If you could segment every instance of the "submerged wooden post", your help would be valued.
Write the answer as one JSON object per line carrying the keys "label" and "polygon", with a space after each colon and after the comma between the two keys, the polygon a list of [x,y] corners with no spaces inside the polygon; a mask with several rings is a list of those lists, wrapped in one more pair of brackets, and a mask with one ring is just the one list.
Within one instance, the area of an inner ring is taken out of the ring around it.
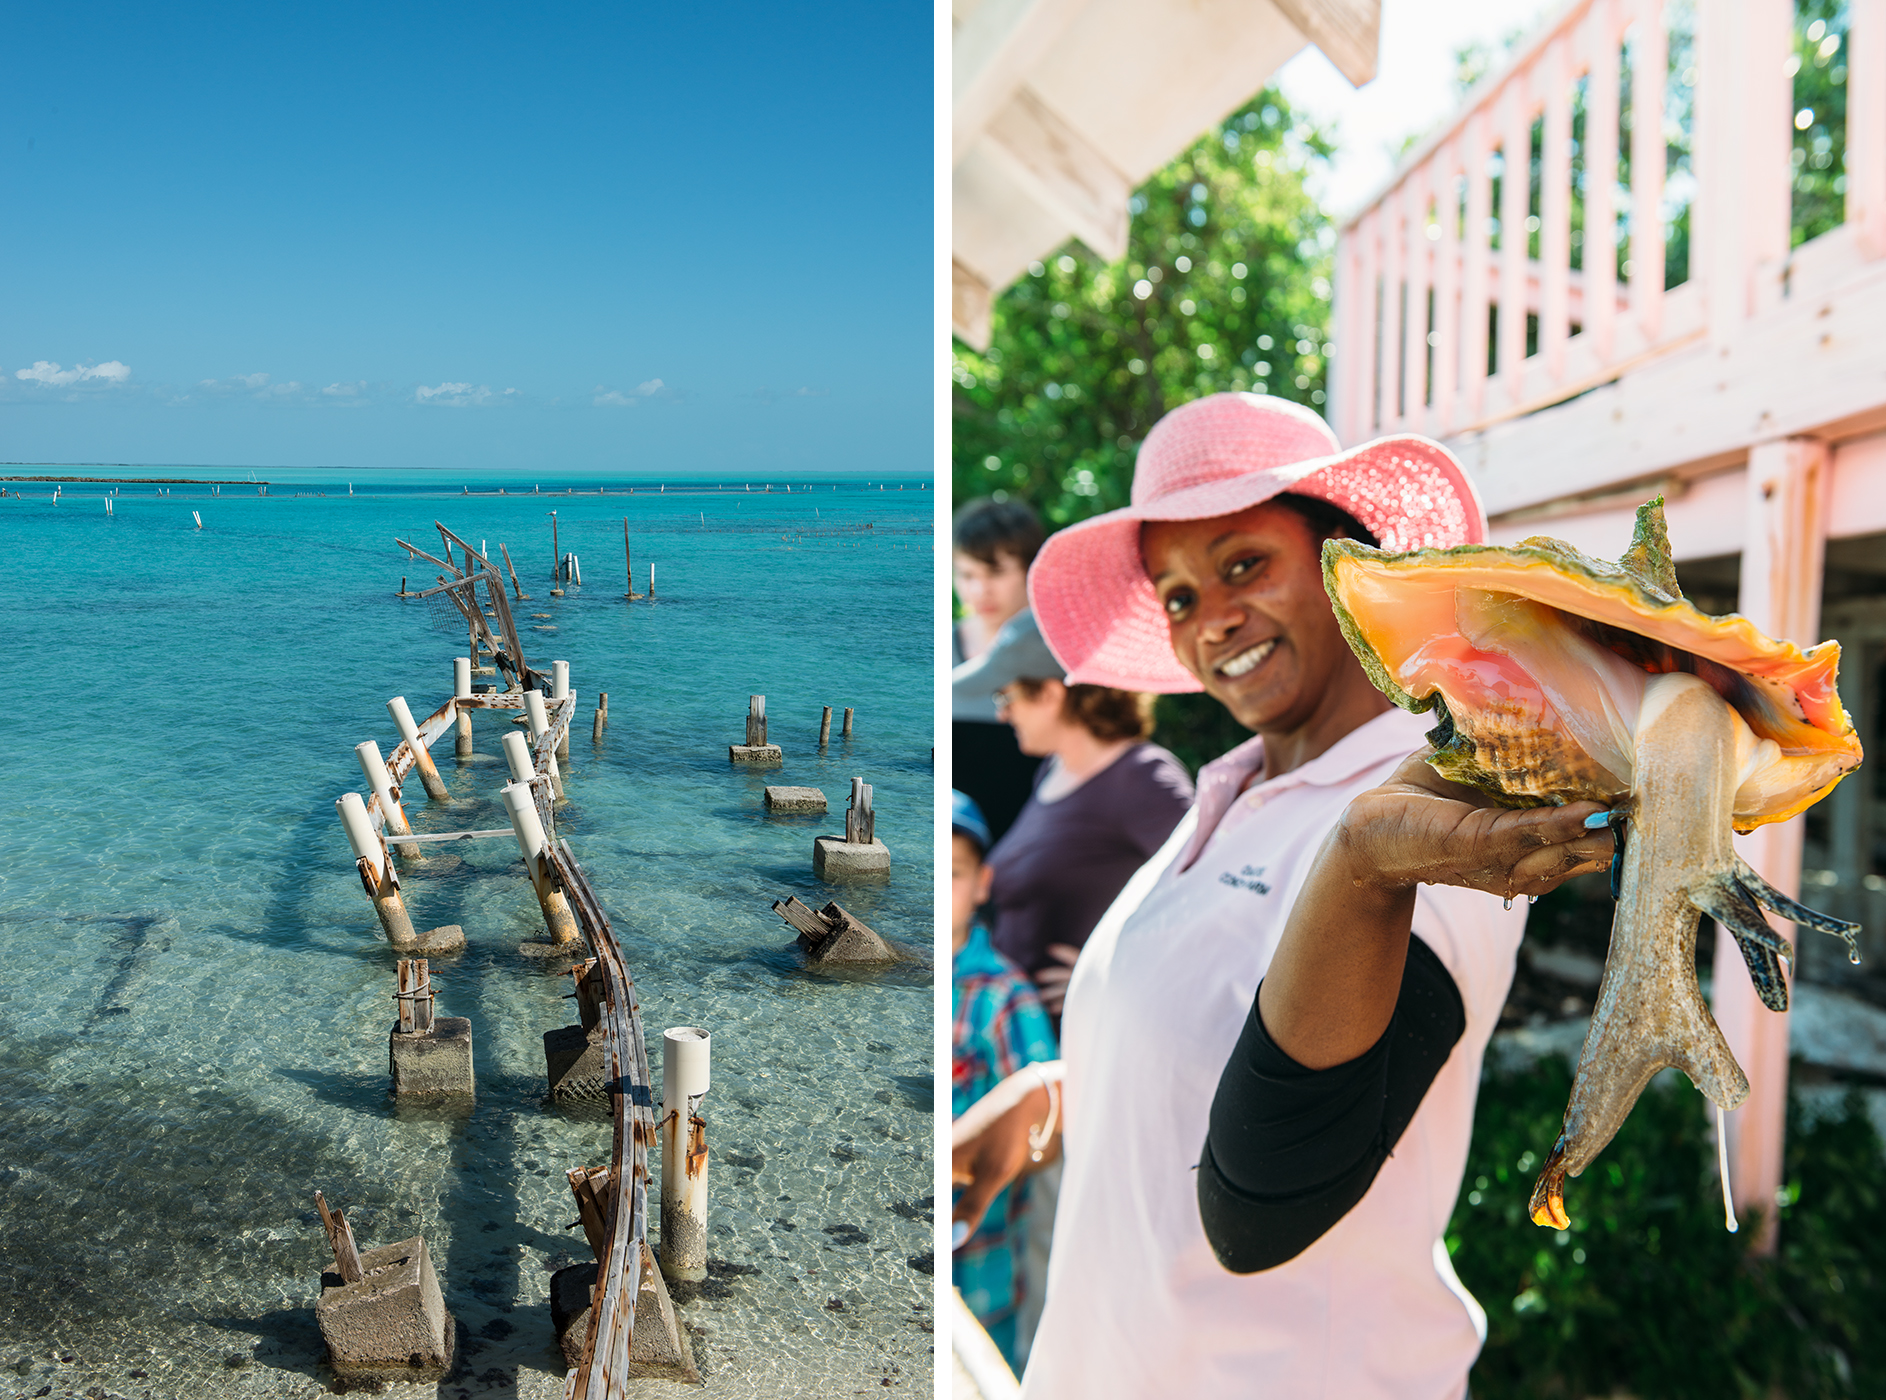
{"label": "submerged wooden post", "polygon": [[[550,728],[542,694],[537,691],[526,691],[524,695],[528,725],[533,747]],[[548,756],[548,773],[554,795],[559,798],[565,796],[554,749]]]}
{"label": "submerged wooden post", "polygon": [[397,872],[367,814],[365,805],[357,793],[349,792],[337,800],[336,807],[355,855],[360,878],[390,943],[396,946],[409,946],[418,937],[399,893]]}
{"label": "submerged wooden post", "polygon": [[500,551],[511,579],[513,591],[516,599],[520,601],[528,600],[529,596],[522,593],[514,566],[508,555],[508,550],[503,542],[500,542]]}
{"label": "submerged wooden post", "polygon": [[767,728],[765,712],[765,697],[761,695],[751,695],[749,705],[749,711],[746,722],[746,745],[754,747],[767,745]]}
{"label": "submerged wooden post", "polygon": [[593,741],[600,742],[607,717],[607,692],[599,694],[598,705],[593,719],[592,737]]}
{"label": "submerged wooden post", "polygon": [[635,592],[633,586],[633,571],[629,537],[629,519],[625,516],[623,520],[624,534],[625,566],[625,576],[627,587],[624,597],[630,600],[636,599],[642,596]]}
{"label": "submerged wooden post", "polygon": [[831,726],[832,712],[832,707],[828,705],[823,707],[818,743],[821,749],[828,745]]}
{"label": "submerged wooden post", "polygon": [[387,702],[387,708],[414,758],[414,766],[420,776],[422,784],[429,798],[440,801],[449,801],[449,794],[426,747],[421,741],[417,726],[403,696],[397,696]]}
{"label": "submerged wooden post", "polygon": [[502,793],[533,889],[538,898],[548,931],[555,944],[572,944],[578,939],[578,928],[566,896],[558,884],[547,859],[548,841],[537,813],[534,797],[529,783],[513,782],[503,788]]}
{"label": "submerged wooden post", "polygon": [[[388,832],[394,837],[411,834],[411,827],[399,802],[399,794],[375,742],[368,740],[356,746],[356,756],[375,798],[379,812]],[[423,854],[416,843],[397,843],[400,856],[417,859]]]}
{"label": "submerged wooden post", "polygon": [[399,1030],[405,1034],[420,1034],[430,1030],[434,1020],[434,999],[429,976],[429,965],[427,959],[401,959],[397,965],[398,986]]}
{"label": "submerged wooden post", "polygon": [[552,596],[563,596],[563,589],[559,586],[561,563],[560,545],[558,542],[557,511],[548,512],[551,518],[553,531],[553,547]]}
{"label": "submerged wooden post", "polygon": [[[473,750],[473,732],[470,708],[460,705],[455,707],[456,727],[455,751],[459,757],[469,756]],[[472,694],[471,663],[469,658],[454,658],[454,698],[459,701],[469,700]]]}
{"label": "submerged wooden post", "polygon": [[851,737],[853,732],[853,710],[850,706],[844,708],[841,736],[847,738]]}
{"label": "submerged wooden post", "polygon": [[[558,660],[552,662],[552,698],[559,701],[569,696],[569,662]],[[565,726],[556,750],[559,757],[569,758],[569,726]]]}
{"label": "submerged wooden post", "polygon": [[704,1137],[705,1122],[697,1110],[710,1086],[710,1032],[697,1027],[675,1027],[664,1030],[663,1045],[662,1166],[660,1268],[670,1278],[697,1282],[706,1278],[706,1216],[708,1189],[708,1152]]}

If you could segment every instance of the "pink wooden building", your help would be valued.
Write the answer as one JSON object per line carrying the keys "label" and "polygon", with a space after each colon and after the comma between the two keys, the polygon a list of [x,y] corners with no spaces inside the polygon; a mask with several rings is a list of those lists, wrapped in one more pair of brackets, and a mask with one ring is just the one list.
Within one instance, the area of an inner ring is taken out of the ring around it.
{"label": "pink wooden building", "polygon": [[[1399,431],[1442,439],[1473,471],[1500,543],[1548,533],[1608,559],[1622,552],[1636,504],[1664,494],[1681,578],[1706,610],[1742,612],[1771,633],[1807,644],[1829,635],[1843,642],[1841,693],[1874,760],[1806,817],[1739,842],[1754,866],[1821,909],[1864,922],[1867,962],[1886,967],[1886,789],[1875,777],[1886,626],[1886,0],[1796,5],[1790,0],[1574,0],[1543,26],[1341,231],[1330,417],[1345,444]],[[1778,1183],[1787,1068],[1787,1019],[1759,1006],[1731,939],[1718,941],[1716,1014],[1754,1085],[1750,1102],[1730,1118],[1732,1177],[1742,1203],[1771,1202]],[[1805,934],[1803,976],[1834,975],[1845,955]]]}

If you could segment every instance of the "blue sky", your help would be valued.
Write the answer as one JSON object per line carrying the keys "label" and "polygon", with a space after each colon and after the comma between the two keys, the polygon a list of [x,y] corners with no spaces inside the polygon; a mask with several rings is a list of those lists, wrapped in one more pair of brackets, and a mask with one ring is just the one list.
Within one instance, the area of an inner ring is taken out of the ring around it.
{"label": "blue sky", "polygon": [[931,7],[899,4],[548,5],[9,5],[0,65],[0,460],[578,471],[603,475],[756,472],[929,473],[932,450]]}

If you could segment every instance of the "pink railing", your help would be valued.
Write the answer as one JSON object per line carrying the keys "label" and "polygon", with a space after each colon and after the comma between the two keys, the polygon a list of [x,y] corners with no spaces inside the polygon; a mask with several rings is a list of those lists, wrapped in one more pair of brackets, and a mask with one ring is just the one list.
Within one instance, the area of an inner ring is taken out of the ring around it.
{"label": "pink railing", "polygon": [[[1705,334],[1731,303],[1705,284],[1740,282],[1750,310],[1787,276],[1787,60],[1794,7],[1785,0],[1696,0],[1697,103],[1691,137],[1696,181],[1689,278],[1665,291],[1665,185],[1669,39],[1665,0],[1577,0],[1540,31],[1508,68],[1472,91],[1454,120],[1405,161],[1386,191],[1342,229],[1337,256],[1332,424],[1347,444],[1398,430],[1441,437],[1470,431],[1556,403]],[[1874,132],[1886,89],[1886,0],[1850,0],[1847,236],[1873,258],[1886,240],[1886,132]],[[1572,163],[1575,94],[1583,86],[1583,177],[1575,190]],[[1628,188],[1615,180],[1624,100],[1632,110]],[[1705,225],[1711,215],[1760,225],[1760,236],[1715,233]],[[1574,267],[1573,212],[1583,202],[1583,243]],[[1542,127],[1537,184],[1531,170],[1535,123]],[[1710,108],[1699,99],[1713,67],[1718,85]],[[1629,272],[1619,278],[1620,221]],[[1628,44],[1629,92],[1620,91]],[[1772,230],[1779,199],[1779,247]]]}

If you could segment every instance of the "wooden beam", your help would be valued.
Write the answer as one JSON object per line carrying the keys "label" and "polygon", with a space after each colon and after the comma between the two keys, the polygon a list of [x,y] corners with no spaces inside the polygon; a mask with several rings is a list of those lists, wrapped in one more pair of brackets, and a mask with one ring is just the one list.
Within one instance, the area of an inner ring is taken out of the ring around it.
{"label": "wooden beam", "polygon": [[335,1258],[337,1271],[344,1283],[360,1282],[364,1277],[364,1272],[353,1235],[343,1213],[338,1210],[330,1211],[322,1192],[315,1191],[315,1202]]}
{"label": "wooden beam", "polygon": [[1074,127],[1023,85],[991,119],[983,139],[984,151],[1029,196],[1104,260],[1112,262],[1126,255],[1131,187],[1129,180]]}
{"label": "wooden beam", "polygon": [[952,259],[952,330],[954,335],[976,350],[987,350],[992,335],[992,292],[988,283],[958,260]]}
{"label": "wooden beam", "polygon": [[952,41],[952,168],[963,160],[992,119],[1085,7],[1088,0],[983,0],[965,22],[956,28]]}
{"label": "wooden beam", "polygon": [[1380,19],[1380,0],[1271,0],[1274,5],[1307,37],[1356,88],[1371,82],[1377,73]]}

